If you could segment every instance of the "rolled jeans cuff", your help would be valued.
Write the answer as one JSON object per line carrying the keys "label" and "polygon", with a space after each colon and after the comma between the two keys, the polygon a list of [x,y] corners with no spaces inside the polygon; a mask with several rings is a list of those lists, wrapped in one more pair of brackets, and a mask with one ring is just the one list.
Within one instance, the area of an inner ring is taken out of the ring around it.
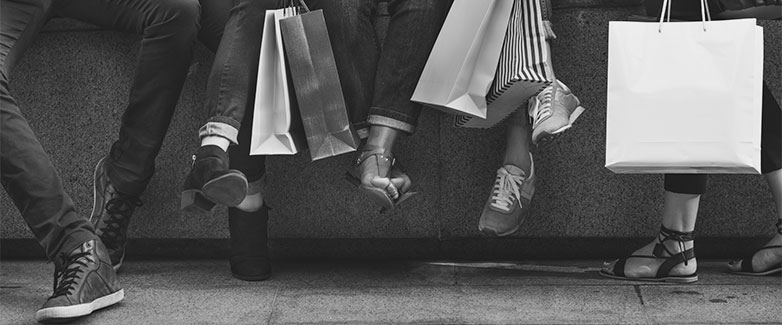
{"label": "rolled jeans cuff", "polygon": [[230,141],[234,145],[238,144],[238,136],[240,123],[230,118],[222,117],[215,117],[211,119],[199,129],[199,137],[203,138],[207,136],[220,136]]}
{"label": "rolled jeans cuff", "polygon": [[415,125],[395,119],[386,116],[376,115],[369,115],[367,120],[370,125],[377,125],[384,126],[396,129],[411,134],[415,132]]}

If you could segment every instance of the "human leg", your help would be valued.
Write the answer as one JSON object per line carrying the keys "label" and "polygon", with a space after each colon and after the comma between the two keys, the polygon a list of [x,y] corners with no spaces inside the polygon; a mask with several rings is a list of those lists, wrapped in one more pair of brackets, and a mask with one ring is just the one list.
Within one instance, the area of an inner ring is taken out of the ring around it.
{"label": "human leg", "polygon": [[0,126],[0,181],[50,260],[55,263],[54,292],[36,314],[37,321],[59,321],[87,315],[98,309],[117,303],[123,299],[124,293],[111,266],[106,251],[88,220],[77,215],[72,200],[64,190],[61,180],[54,167],[20,110],[9,89],[9,76],[15,64],[19,60],[49,16],[51,3],[47,1],[17,1],[1,0],[0,8]]}
{"label": "human leg", "polygon": [[697,263],[694,253],[694,228],[696,220],[700,197],[705,190],[707,179],[707,175],[677,175],[667,174],[665,178],[665,186],[664,205],[661,229],[656,239],[628,256],[606,264],[601,271],[601,275],[618,279],[688,283],[697,281]]}
{"label": "human leg", "polygon": [[94,201],[91,219],[99,235],[109,251],[115,269],[119,269],[124,258],[127,239],[127,228],[135,208],[141,205],[139,197],[146,187],[154,171],[155,165],[154,161],[162,145],[188,71],[199,24],[200,7],[196,0],[58,0],[53,7],[58,15],[77,19],[108,28],[142,35],[129,97],[129,103],[123,115],[118,138],[113,144],[109,155],[99,160],[94,171]]}
{"label": "human leg", "polygon": [[506,136],[506,146],[503,161],[503,166],[499,169],[489,198],[484,206],[479,222],[478,229],[483,232],[499,236],[505,236],[516,232],[524,221],[524,210],[531,202],[535,189],[534,185],[535,177],[532,156],[529,151],[530,137],[530,128],[525,110],[518,110],[509,118]]}
{"label": "human leg", "polygon": [[393,147],[400,135],[414,132],[421,109],[419,104],[410,101],[418,80],[430,53],[449,8],[451,2],[438,0],[420,1],[401,0],[388,2],[388,11],[391,16],[386,38],[378,62],[372,103],[367,120],[370,125],[370,133],[365,146],[361,150],[353,172],[361,182],[360,187],[386,209],[392,208],[410,195],[404,195],[412,185],[410,179],[395,163]]}
{"label": "human leg", "polygon": [[[209,118],[199,131],[201,146],[194,156],[193,166],[185,182],[181,205],[182,209],[191,209],[203,204],[198,202],[211,202],[233,207],[239,205],[247,194],[248,182],[246,176],[240,171],[230,168],[229,156],[226,152],[228,145],[237,145],[240,126],[245,116],[245,109],[253,99],[251,94],[254,90],[257,75],[258,61],[265,11],[279,7],[280,1],[260,1],[234,0],[227,16],[223,13],[215,13],[215,20],[227,17],[224,26],[207,84],[207,95],[206,106],[209,111]],[[215,37],[206,35],[202,33],[202,37],[208,36],[205,44],[213,46]],[[209,5],[216,10],[223,10],[222,7]],[[209,22],[210,26],[219,26],[219,23]],[[206,11],[205,15],[214,14]]]}
{"label": "human leg", "polygon": [[250,139],[252,131],[252,110],[248,110],[240,128],[238,136],[239,144],[229,148],[231,168],[238,170],[246,175],[249,183],[246,196],[238,206],[228,209],[229,228],[231,252],[229,262],[232,274],[236,278],[248,281],[260,281],[271,277],[271,265],[269,257],[268,240],[268,227],[269,209],[262,194],[264,185],[265,165],[266,156],[250,156]]}
{"label": "human leg", "polygon": [[36,34],[48,19],[50,1],[7,1],[3,0],[0,23],[2,44],[0,51],[2,56],[0,82],[0,111],[2,117],[0,131],[0,168],[3,186],[23,217],[50,260],[54,260],[59,253],[71,251],[84,242],[97,238],[90,222],[76,213],[73,201],[63,188],[62,182],[54,166],[24,117],[10,91],[8,77],[25,50],[31,45]]}
{"label": "human leg", "polygon": [[763,97],[763,107],[761,145],[761,169],[771,191],[777,211],[776,233],[763,247],[745,256],[741,261],[731,261],[728,267],[731,272],[747,275],[762,275],[778,273],[782,271],[782,126],[782,110],[768,87],[764,82]]}

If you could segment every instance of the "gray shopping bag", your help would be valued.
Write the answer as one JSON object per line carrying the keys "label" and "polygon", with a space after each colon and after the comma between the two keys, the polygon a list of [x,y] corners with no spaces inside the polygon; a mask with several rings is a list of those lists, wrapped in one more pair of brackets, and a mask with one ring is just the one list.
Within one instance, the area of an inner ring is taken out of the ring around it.
{"label": "gray shopping bag", "polygon": [[312,160],[316,160],[355,151],[359,145],[359,139],[349,120],[347,110],[325,21],[322,10],[309,11],[303,6],[305,12],[289,18],[281,19],[280,24],[285,52],[287,57],[296,96]]}

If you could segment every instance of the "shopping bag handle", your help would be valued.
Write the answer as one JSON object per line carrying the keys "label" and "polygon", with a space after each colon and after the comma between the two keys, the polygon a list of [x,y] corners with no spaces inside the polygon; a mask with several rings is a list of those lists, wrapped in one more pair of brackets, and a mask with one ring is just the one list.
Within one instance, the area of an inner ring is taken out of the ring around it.
{"label": "shopping bag handle", "polygon": [[[662,25],[664,21],[670,22],[670,14],[671,10],[672,2],[671,0],[663,0],[663,2],[661,10],[659,23],[658,30],[661,34]],[[707,0],[700,0],[701,7],[701,11],[703,27],[704,33],[706,30],[706,21],[711,21],[711,17]]]}
{"label": "shopping bag handle", "polygon": [[298,15],[298,14],[310,12],[310,10],[306,3],[302,0],[289,0],[283,3],[287,3],[284,8],[292,10],[292,15]]}

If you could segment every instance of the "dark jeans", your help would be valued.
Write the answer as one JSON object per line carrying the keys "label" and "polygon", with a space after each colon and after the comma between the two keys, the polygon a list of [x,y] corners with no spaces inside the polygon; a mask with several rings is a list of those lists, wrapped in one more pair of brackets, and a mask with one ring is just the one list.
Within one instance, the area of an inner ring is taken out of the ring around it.
{"label": "dark jeans", "polygon": [[104,27],[143,34],[128,106],[123,117],[118,141],[113,144],[107,166],[111,182],[119,191],[134,195],[140,194],[145,188],[154,171],[154,160],[159,151],[186,76],[197,31],[200,7],[196,0],[1,0],[1,18],[2,91],[0,99],[2,119],[0,155],[2,183],[49,258],[53,258],[60,252],[68,252],[85,241],[97,238],[91,225],[86,218],[78,216],[50,160],[27,123],[9,90],[9,75],[16,63],[30,46],[41,27],[51,15],[71,17]]}
{"label": "dark jeans", "polygon": [[381,47],[373,22],[373,17],[377,10],[377,0],[312,0],[307,2],[314,9],[323,9],[325,18],[334,52],[340,79],[352,122],[361,130],[365,119],[368,124],[386,126],[410,133],[414,132],[422,106],[410,100],[449,8],[451,2],[444,0],[388,0],[389,23],[386,36]]}
{"label": "dark jeans", "polygon": [[200,41],[215,54],[213,65],[207,83],[207,92],[206,107],[209,112],[209,119],[199,132],[202,137],[206,135],[216,135],[224,137],[236,144],[229,147],[229,157],[231,168],[242,171],[250,182],[258,181],[265,174],[265,156],[250,156],[249,152],[258,64],[265,12],[267,10],[279,8],[283,2],[278,0],[201,0],[202,12],[202,26],[199,36]]}
{"label": "dark jeans", "polygon": [[74,18],[106,28],[140,34],[142,37],[129,96],[129,103],[123,115],[118,139],[112,146],[106,168],[112,185],[121,192],[132,195],[139,195],[144,191],[155,170],[154,161],[160,150],[187,75],[199,27],[200,7],[197,0],[54,0],[53,7],[57,15]]}
{"label": "dark jeans", "polygon": [[[782,110],[765,82],[763,83],[762,111],[761,150],[761,173],[767,173],[772,172],[782,169]],[[664,180],[664,187],[666,191],[684,194],[701,194],[705,193],[707,182],[707,174],[666,174]]]}
{"label": "dark jeans", "polygon": [[0,6],[0,181],[50,260],[54,259],[60,252],[69,252],[85,241],[97,239],[92,226],[87,219],[77,214],[72,200],[63,188],[61,180],[52,163],[27,122],[10,92],[8,78],[15,65],[32,43],[37,33],[47,20],[50,13],[51,2],[24,0],[1,0]]}

